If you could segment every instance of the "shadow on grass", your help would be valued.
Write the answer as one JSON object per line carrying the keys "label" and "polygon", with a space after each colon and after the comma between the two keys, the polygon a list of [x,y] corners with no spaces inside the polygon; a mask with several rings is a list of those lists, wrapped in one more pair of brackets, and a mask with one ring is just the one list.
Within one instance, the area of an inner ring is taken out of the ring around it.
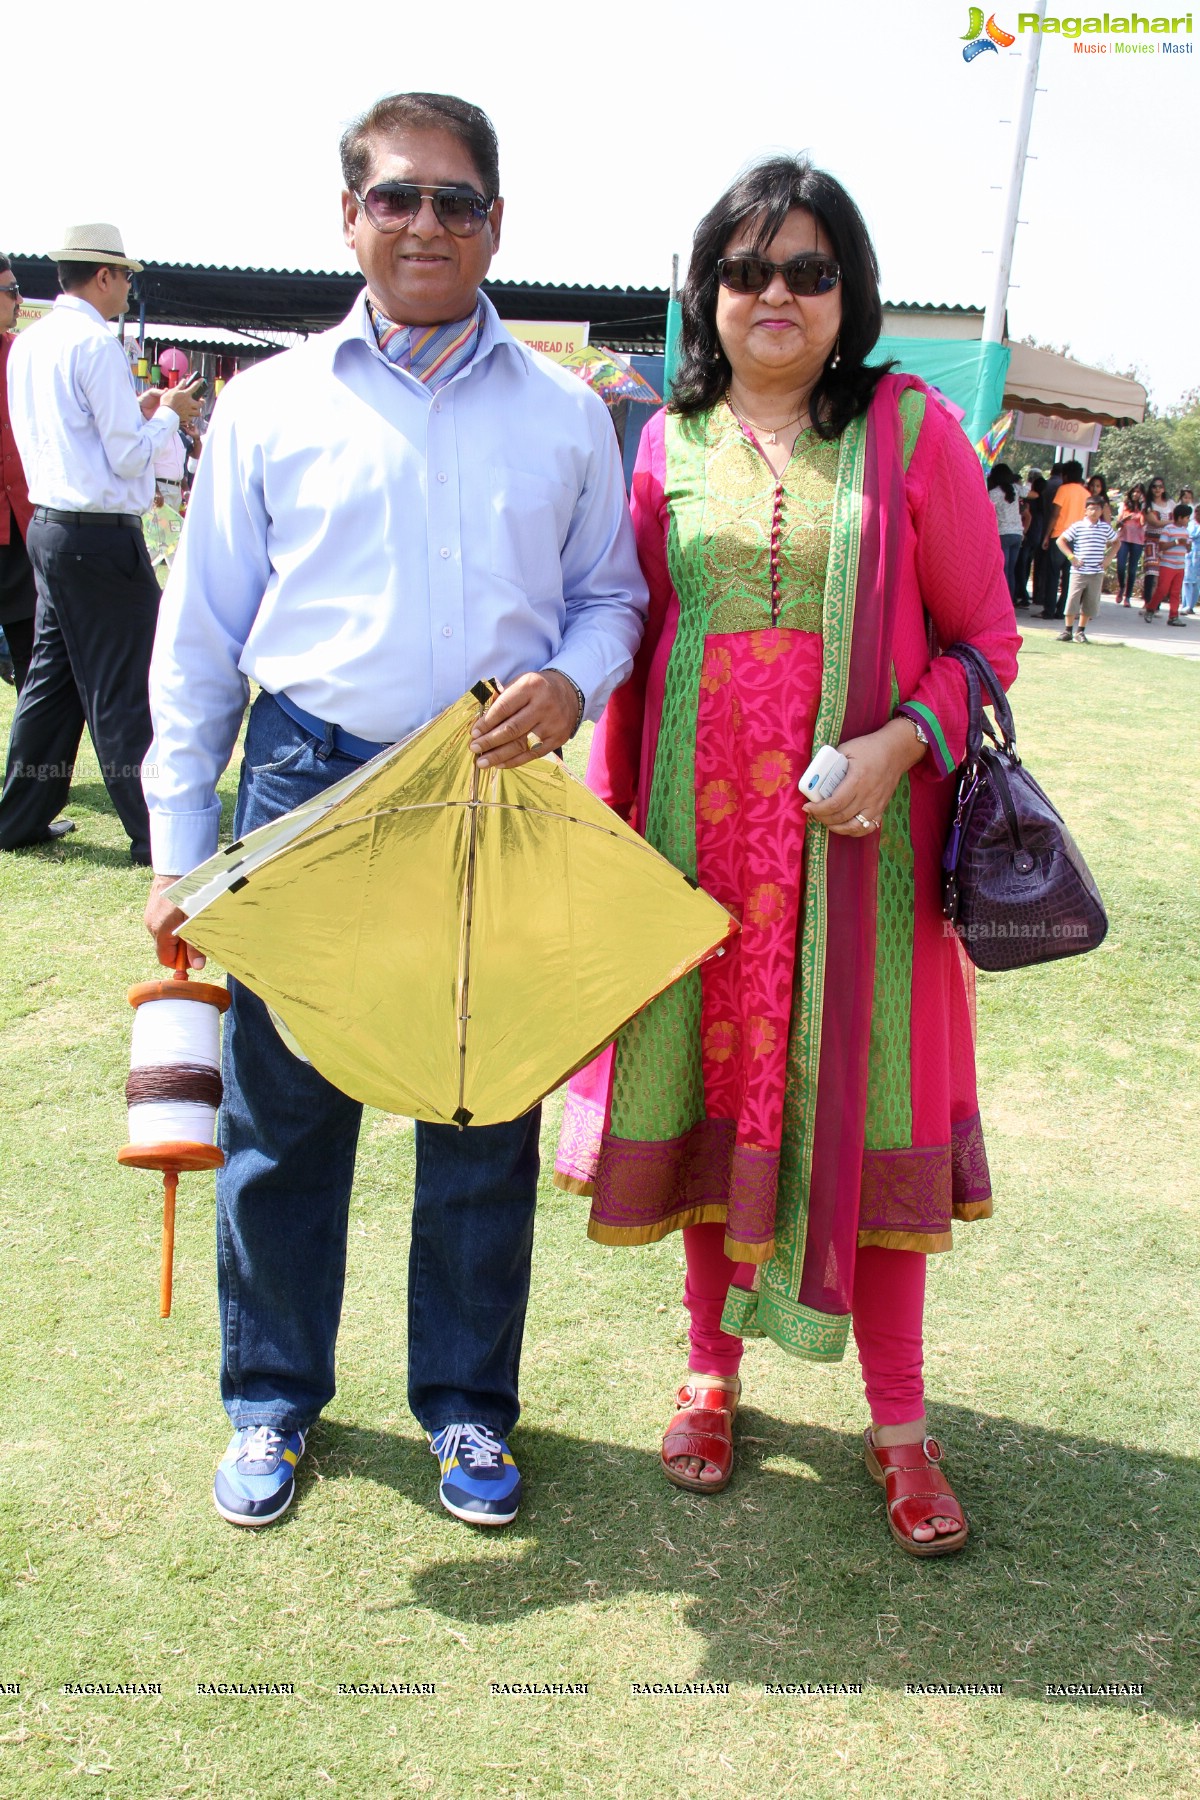
{"label": "shadow on grass", "polygon": [[[115,850],[87,842],[86,835],[90,818],[105,819],[117,823],[117,815],[103,781],[97,777],[90,779],[75,779],[72,783],[68,801],[69,815],[75,818],[78,829],[62,846],[78,852],[86,850],[90,858],[97,861],[128,859],[125,849]],[[226,791],[219,795],[222,805],[220,828],[223,841],[232,835],[234,796]]]}
{"label": "shadow on grass", "polygon": [[[1046,1684],[1144,1683],[1141,1707],[1193,1717],[1198,1711],[1196,1522],[1200,1515],[1200,1464],[941,1405],[937,1415],[951,1479],[969,1512],[972,1540],[959,1556],[916,1560],[888,1538],[880,1492],[866,1476],[857,1440],[818,1426],[793,1427],[746,1407],[739,1416],[737,1473],[724,1494],[706,1499],[682,1493],[664,1482],[655,1453],[520,1426],[512,1441],[525,1479],[525,1504],[496,1558],[480,1553],[477,1533],[469,1557],[427,1563],[411,1575],[412,1600],[445,1618],[485,1627],[638,1593],[684,1594],[685,1623],[707,1641],[699,1669],[630,1668],[630,1679],[866,1682],[901,1688],[908,1682],[1003,1682],[1007,1692],[1042,1700]],[[430,1460],[422,1443],[326,1420],[315,1444],[326,1480],[352,1473],[436,1505]],[[1113,1703],[1077,1696],[1073,1704]]]}

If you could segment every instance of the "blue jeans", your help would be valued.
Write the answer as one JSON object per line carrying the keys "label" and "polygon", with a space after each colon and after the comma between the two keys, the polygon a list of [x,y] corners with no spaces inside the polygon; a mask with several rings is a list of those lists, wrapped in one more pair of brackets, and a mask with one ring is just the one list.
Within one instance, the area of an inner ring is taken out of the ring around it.
{"label": "blue jeans", "polygon": [[1182,590],[1181,613],[1191,614],[1195,612],[1200,604],[1200,562],[1195,562],[1189,554],[1185,569],[1185,577]]}
{"label": "blue jeans", "polygon": [[[231,977],[232,1004],[225,1017],[220,1142],[227,1161],[217,1176],[218,1288],[222,1337],[221,1394],[234,1427],[268,1425],[286,1431],[307,1428],[335,1394],[334,1356],[344,1285],[348,1212],[362,1108],[287,1050],[260,999]],[[515,1122],[468,1128],[416,1124],[416,1170],[408,1294],[408,1399],[417,1420],[429,1433],[455,1421],[476,1421],[505,1436],[519,1417],[518,1372],[529,1286],[539,1159],[539,1107]],[[357,763],[306,732],[263,693],[251,709],[235,818],[235,835],[243,836],[349,774]]]}
{"label": "blue jeans", "polygon": [[1131,601],[1139,563],[1142,555],[1143,546],[1134,542],[1123,541],[1118,545],[1117,558],[1117,595]]}
{"label": "blue jeans", "polygon": [[1021,534],[1001,534],[1000,542],[1004,560],[1006,582],[1011,598],[1015,601],[1017,597],[1016,569],[1023,542]]}

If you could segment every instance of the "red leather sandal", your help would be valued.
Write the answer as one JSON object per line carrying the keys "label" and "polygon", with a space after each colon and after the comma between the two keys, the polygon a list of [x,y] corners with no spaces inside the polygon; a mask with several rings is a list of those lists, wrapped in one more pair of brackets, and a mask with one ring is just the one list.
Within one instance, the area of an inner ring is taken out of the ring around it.
{"label": "red leather sandal", "polygon": [[[885,1488],[888,1526],[894,1539],[909,1554],[920,1557],[944,1555],[961,1549],[969,1536],[965,1514],[941,1470],[942,1449],[936,1440],[928,1435],[921,1441],[889,1446],[875,1445],[870,1427],[864,1433],[866,1468],[874,1481]],[[911,1535],[914,1528],[928,1523],[935,1516],[959,1520],[961,1529],[922,1542]]]}
{"label": "red leather sandal", "polygon": [[[698,1375],[692,1376],[676,1391],[677,1410],[664,1435],[661,1453],[662,1466],[667,1479],[677,1487],[699,1493],[717,1493],[729,1484],[733,1468],[732,1421],[741,1391],[740,1377],[728,1381]],[[670,1466],[671,1459],[696,1457],[720,1471],[716,1478],[708,1480]]]}

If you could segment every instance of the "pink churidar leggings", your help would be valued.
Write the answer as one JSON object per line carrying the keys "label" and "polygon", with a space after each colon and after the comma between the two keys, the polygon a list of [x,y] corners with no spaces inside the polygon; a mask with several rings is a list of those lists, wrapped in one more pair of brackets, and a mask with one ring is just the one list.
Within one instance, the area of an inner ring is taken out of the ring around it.
{"label": "pink churidar leggings", "polygon": [[[852,1306],[852,1322],[873,1424],[904,1424],[924,1414],[923,1365],[923,1317],[926,1259],[923,1253],[869,1246],[857,1250]],[[724,1252],[724,1225],[710,1222],[683,1229],[687,1269],[684,1298],[690,1317],[690,1368],[696,1371],[726,1376],[737,1375],[744,1341],[721,1330],[720,1321],[730,1283],[739,1267]],[[747,1283],[752,1271],[742,1267],[739,1272]]]}

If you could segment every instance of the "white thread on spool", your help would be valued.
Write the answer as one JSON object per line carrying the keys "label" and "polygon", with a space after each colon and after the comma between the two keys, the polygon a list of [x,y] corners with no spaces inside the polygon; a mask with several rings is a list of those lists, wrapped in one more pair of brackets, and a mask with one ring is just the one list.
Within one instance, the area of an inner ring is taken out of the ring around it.
{"label": "white thread on spool", "polygon": [[201,1002],[156,998],[137,1007],[133,1023],[131,1065],[132,1069],[173,1064],[201,1064],[217,1068],[220,1062],[219,1013],[217,1007]]}
{"label": "white thread on spool", "polygon": [[140,1102],[128,1107],[128,1137],[131,1145],[152,1145],[162,1143],[189,1143],[212,1144],[214,1137],[216,1108],[189,1102],[164,1101],[160,1102]]}
{"label": "white thread on spool", "polygon": [[186,945],[179,943],[173,978],[134,984],[127,995],[135,1011],[130,1073],[126,1083],[129,1141],[117,1153],[118,1162],[127,1167],[161,1170],[163,1177],[163,1214],[159,1304],[161,1318],[171,1313],[176,1200],[179,1173],[186,1171],[222,1167],[225,1155],[213,1142],[216,1109],[222,1090],[219,1069],[219,1016],[230,1005],[228,991],[210,983],[188,983]]}
{"label": "white thread on spool", "polygon": [[[136,1009],[132,1032],[131,1075],[140,1071],[163,1071],[160,1079],[169,1083],[173,1071],[211,1069],[215,1076],[220,1064],[220,1011],[216,1005],[194,998],[155,997],[144,1000]],[[211,1146],[215,1136],[216,1106],[205,1101],[166,1094],[160,1099],[153,1098],[154,1076],[142,1080],[138,1097],[128,1106],[128,1130],[130,1147],[165,1144]]]}

